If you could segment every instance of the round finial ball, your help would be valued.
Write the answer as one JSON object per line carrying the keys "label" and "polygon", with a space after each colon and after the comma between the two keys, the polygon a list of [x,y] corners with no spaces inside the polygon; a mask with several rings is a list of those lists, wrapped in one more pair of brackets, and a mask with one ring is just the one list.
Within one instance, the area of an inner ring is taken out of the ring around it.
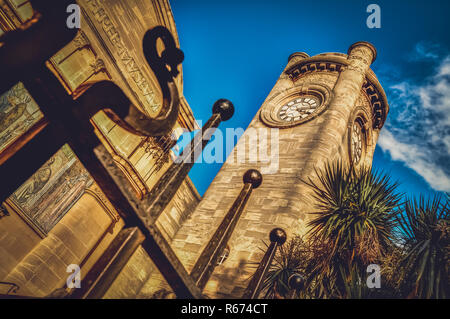
{"label": "round finial ball", "polygon": [[298,291],[299,290],[303,289],[305,280],[303,276],[299,274],[294,274],[290,276],[288,280],[288,285],[290,289],[294,289]]}
{"label": "round finial ball", "polygon": [[255,169],[250,169],[245,173],[243,177],[243,181],[245,184],[248,183],[252,184],[253,189],[254,188],[258,188],[261,185],[262,181],[262,177],[261,173],[257,170]]}
{"label": "round finial ball", "polygon": [[230,119],[233,115],[234,113],[234,106],[232,102],[226,99],[219,99],[214,103],[213,108],[213,114],[218,113],[222,116],[221,117],[222,121],[226,121]]}
{"label": "round finial ball", "polygon": [[275,242],[279,245],[281,246],[282,245],[286,242],[287,237],[286,233],[283,229],[279,228],[274,228],[270,233],[269,237],[271,242]]}

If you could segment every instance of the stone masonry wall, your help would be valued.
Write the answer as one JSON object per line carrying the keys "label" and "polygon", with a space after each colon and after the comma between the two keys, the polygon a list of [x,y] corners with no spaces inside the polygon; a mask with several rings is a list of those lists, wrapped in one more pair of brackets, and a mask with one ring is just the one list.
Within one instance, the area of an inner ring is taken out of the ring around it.
{"label": "stone masonry wall", "polygon": [[[328,161],[340,158],[349,162],[348,147],[348,127],[352,120],[357,107],[370,108],[362,89],[365,74],[373,58],[373,50],[366,45],[361,44],[352,48],[348,57],[348,66],[340,71],[318,71],[309,73],[294,82],[283,72],[261,108],[265,108],[273,96],[292,88],[313,84],[318,84],[328,87],[332,92],[331,100],[323,113],[312,120],[297,126],[279,129],[279,170],[273,174],[263,174],[263,184],[253,192],[237,226],[229,242],[230,254],[227,260],[216,268],[204,291],[210,297],[240,298],[248,282],[248,279],[257,267],[251,264],[259,262],[265,249],[263,242],[269,243],[268,234],[273,228],[278,227],[285,229],[289,238],[296,234],[304,234],[309,212],[315,210],[309,187],[301,181],[314,176],[314,168],[319,168]],[[258,147],[257,143],[249,143],[248,129],[208,189],[198,207],[176,235],[172,243],[175,251],[190,272],[195,262],[242,188],[242,176],[250,168],[262,169],[268,163],[237,163],[233,159],[239,147],[245,144],[247,149]],[[267,128],[258,113],[250,124],[249,128]],[[370,142],[363,161],[371,163],[375,141]],[[285,70],[302,60],[302,57],[296,57],[290,61]],[[376,139],[378,134],[370,135]]]}

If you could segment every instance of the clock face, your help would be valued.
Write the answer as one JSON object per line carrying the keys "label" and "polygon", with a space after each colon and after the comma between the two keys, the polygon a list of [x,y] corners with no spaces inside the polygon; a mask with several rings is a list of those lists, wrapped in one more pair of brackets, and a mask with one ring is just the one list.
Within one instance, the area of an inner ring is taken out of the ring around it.
{"label": "clock face", "polygon": [[264,104],[260,111],[260,120],[266,125],[270,127],[283,128],[290,128],[313,120],[322,114],[327,108],[330,102],[332,94],[332,90],[327,86],[319,84],[309,84],[307,85],[297,85],[277,92],[270,97]]}
{"label": "clock face", "polygon": [[315,98],[311,96],[303,96],[290,101],[286,104],[281,107],[278,112],[278,116],[282,121],[287,122],[294,122],[306,119],[308,117],[312,114],[315,113],[319,106],[319,101]]}
{"label": "clock face", "polygon": [[353,125],[351,137],[351,151],[353,163],[355,164],[359,163],[360,160],[362,155],[363,145],[363,131],[361,126],[359,122],[357,120]]}

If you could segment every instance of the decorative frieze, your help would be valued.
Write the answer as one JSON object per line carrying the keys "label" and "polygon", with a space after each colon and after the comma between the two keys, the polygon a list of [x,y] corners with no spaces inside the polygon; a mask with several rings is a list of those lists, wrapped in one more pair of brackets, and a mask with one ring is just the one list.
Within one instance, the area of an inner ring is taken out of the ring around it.
{"label": "decorative frieze", "polygon": [[373,124],[373,128],[381,129],[384,123],[387,116],[387,109],[384,105],[382,94],[372,82],[367,79],[364,83],[362,88],[368,99],[371,105],[372,110]]}

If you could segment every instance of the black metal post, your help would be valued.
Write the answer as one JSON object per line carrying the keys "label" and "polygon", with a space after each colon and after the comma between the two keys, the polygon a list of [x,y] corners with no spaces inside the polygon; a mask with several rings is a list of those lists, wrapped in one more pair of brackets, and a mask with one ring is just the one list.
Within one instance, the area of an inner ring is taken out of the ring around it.
{"label": "black metal post", "polygon": [[287,238],[286,232],[280,228],[276,228],[271,231],[269,236],[271,243],[268,248],[263,258],[260,263],[242,297],[244,299],[257,299],[261,290],[263,282],[272,262],[278,247],[284,244]]}
{"label": "black metal post", "polygon": [[210,119],[206,122],[201,131],[196,134],[189,145],[175,162],[173,162],[167,171],[163,175],[149,194],[145,196],[143,200],[146,204],[146,208],[151,220],[156,220],[160,215],[173,197],[183,181],[184,181],[193,165],[200,154],[211,138],[215,130],[222,121],[226,121],[232,117],[234,113],[234,107],[232,103],[225,99],[220,99],[213,104],[213,113]]}
{"label": "black metal post", "polygon": [[196,283],[200,290],[204,288],[211,275],[216,267],[218,258],[225,248],[236,226],[238,221],[253,190],[261,185],[262,181],[262,176],[259,171],[252,169],[246,172],[243,177],[244,186],[236,199],[214,234],[202,252],[192,270],[190,275]]}

